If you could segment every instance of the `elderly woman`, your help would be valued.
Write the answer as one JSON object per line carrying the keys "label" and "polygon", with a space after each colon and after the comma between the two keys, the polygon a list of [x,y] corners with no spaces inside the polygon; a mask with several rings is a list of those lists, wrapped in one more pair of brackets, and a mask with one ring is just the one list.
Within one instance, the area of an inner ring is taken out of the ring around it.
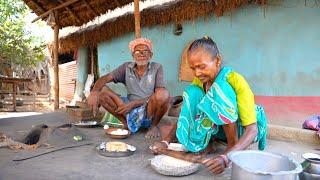
{"label": "elderly woman", "polygon": [[[148,138],[158,137],[160,134],[159,129],[157,126],[160,120],[167,110],[169,103],[169,92],[166,90],[163,75],[163,69],[161,64],[153,62],[150,62],[153,55],[152,50],[152,43],[149,39],[139,38],[129,42],[129,48],[132,54],[134,61],[132,62],[126,62],[111,72],[97,80],[88,98],[88,103],[95,111],[100,104],[109,112],[119,119],[131,132],[136,133],[140,127],[150,128],[149,129],[145,137]],[[104,88],[108,82],[122,83],[126,86],[127,92],[127,97],[120,97],[113,91],[109,88]]]}
{"label": "elderly woman", "polygon": [[[222,58],[220,56],[216,43],[208,37],[196,40],[191,44],[188,50],[188,62],[196,77],[191,84],[185,90],[183,94],[184,101],[177,125],[174,127],[169,136],[165,137],[162,142],[155,142],[152,148],[155,153],[161,153],[161,149],[165,149],[175,136],[178,140],[189,152],[197,153],[193,155],[201,162],[204,163],[211,172],[215,174],[222,173],[229,163],[226,154],[232,151],[245,149],[253,142],[258,142],[260,151],[264,149],[266,144],[266,135],[267,121],[263,109],[255,105],[254,96],[247,82],[241,75],[234,71],[229,67],[221,67]],[[198,154],[208,149],[208,145],[212,138],[227,142],[227,147],[222,155],[212,158],[204,159]],[[184,157],[176,153],[177,156]]]}

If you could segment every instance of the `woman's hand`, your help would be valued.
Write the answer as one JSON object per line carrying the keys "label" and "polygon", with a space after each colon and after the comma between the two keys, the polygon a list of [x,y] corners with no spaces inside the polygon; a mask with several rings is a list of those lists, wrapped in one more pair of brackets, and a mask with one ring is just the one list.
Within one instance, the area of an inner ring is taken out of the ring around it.
{"label": "woman's hand", "polygon": [[220,156],[219,156],[215,158],[209,158],[202,161],[203,164],[207,167],[208,171],[209,171],[214,174],[218,174],[222,173],[225,169],[227,165],[227,164],[226,160],[221,156],[225,156],[226,155],[222,155]]}
{"label": "woman's hand", "polygon": [[162,149],[167,149],[168,147],[166,143],[164,142],[154,142],[154,144],[150,146],[150,150],[155,154],[159,154],[159,151],[157,150]]}

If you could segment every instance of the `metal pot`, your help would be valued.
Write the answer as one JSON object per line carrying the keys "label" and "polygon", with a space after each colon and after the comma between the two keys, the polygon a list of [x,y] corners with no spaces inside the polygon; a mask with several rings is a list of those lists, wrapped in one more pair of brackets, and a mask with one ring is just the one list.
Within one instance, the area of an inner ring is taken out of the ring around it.
{"label": "metal pot", "polygon": [[303,172],[299,174],[300,180],[319,180],[320,179],[320,175],[310,173],[304,172]]}
{"label": "metal pot", "polygon": [[302,166],[304,171],[312,174],[316,174],[320,175],[320,155],[312,153],[306,153],[301,156],[306,160],[301,164]]}
{"label": "metal pot", "polygon": [[316,180],[320,179],[320,155],[312,153],[306,153],[301,156],[306,160],[301,164],[303,168],[303,172],[300,175],[300,179],[303,180]]}
{"label": "metal pot", "polygon": [[297,162],[283,155],[267,152],[258,151],[250,150],[244,151],[238,151],[232,152],[228,154],[228,158],[232,161],[232,174],[231,176],[233,180],[247,180],[251,179],[258,180],[298,180],[298,174],[303,171],[301,165]]}

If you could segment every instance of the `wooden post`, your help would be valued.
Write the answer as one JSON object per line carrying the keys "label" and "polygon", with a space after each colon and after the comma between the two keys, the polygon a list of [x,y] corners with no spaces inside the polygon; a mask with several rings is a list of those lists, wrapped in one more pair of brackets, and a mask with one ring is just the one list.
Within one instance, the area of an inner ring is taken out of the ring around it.
{"label": "wooden post", "polygon": [[94,47],[91,47],[90,50],[90,61],[91,65],[90,63],[91,66],[90,73],[87,74],[93,74],[94,76],[95,72],[94,74],[95,68],[95,61],[94,57],[95,59],[94,54]]}
{"label": "wooden post", "polygon": [[54,54],[53,52],[54,56],[53,66],[54,72],[54,90],[55,94],[54,99],[54,108],[55,110],[59,109],[59,75],[58,62],[58,58],[59,34],[59,29],[57,17],[57,14],[55,12],[55,18],[54,35],[54,44],[53,48]]}
{"label": "wooden post", "polygon": [[33,110],[36,111],[36,79],[35,77],[32,81],[33,85],[32,96],[33,94]]}
{"label": "wooden post", "polygon": [[134,10],[135,26],[135,36],[136,38],[140,38],[141,36],[141,29],[140,22],[141,18],[140,17],[139,4],[139,0],[134,0]]}
{"label": "wooden post", "polygon": [[17,87],[17,82],[13,82],[12,86],[13,84],[13,110],[15,113],[16,109],[16,101]]}

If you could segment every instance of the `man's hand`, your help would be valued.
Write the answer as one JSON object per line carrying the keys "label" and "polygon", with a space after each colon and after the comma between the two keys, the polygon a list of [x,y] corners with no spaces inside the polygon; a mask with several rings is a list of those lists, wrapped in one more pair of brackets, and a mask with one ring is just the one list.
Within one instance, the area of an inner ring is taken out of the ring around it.
{"label": "man's hand", "polygon": [[202,162],[207,168],[211,173],[215,174],[219,174],[223,172],[226,167],[225,168],[225,163],[223,158],[220,156],[219,156],[215,158],[209,158],[202,161]]}
{"label": "man's hand", "polygon": [[124,116],[126,116],[132,109],[136,107],[135,102],[130,102],[128,103],[123,105],[119,107],[118,108],[115,112]]}
{"label": "man's hand", "polygon": [[161,149],[167,149],[168,148],[165,142],[154,142],[154,144],[150,146],[150,150],[155,154],[159,154],[158,150]]}
{"label": "man's hand", "polygon": [[88,99],[87,97],[89,107],[92,109],[94,117],[97,115],[98,108],[99,104],[99,93],[100,95],[99,91],[92,91],[88,97]]}

